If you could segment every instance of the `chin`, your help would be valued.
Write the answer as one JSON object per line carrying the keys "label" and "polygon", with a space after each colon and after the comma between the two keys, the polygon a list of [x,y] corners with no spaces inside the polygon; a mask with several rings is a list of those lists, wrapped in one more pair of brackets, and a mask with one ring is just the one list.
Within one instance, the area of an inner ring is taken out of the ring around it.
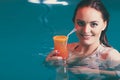
{"label": "chin", "polygon": [[81,41],[82,44],[86,45],[90,45],[94,42],[88,41]]}

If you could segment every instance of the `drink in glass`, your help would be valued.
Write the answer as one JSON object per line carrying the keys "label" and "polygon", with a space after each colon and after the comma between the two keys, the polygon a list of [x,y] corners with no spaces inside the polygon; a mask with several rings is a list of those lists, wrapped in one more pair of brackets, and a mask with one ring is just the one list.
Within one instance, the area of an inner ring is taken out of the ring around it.
{"label": "drink in glass", "polygon": [[67,68],[66,63],[66,59],[68,58],[68,54],[67,43],[68,37],[63,35],[57,35],[59,36],[55,36],[53,37],[54,43],[54,50],[58,50],[60,52],[55,55],[60,56],[64,59],[63,60],[58,62],[62,65],[60,66],[56,69],[57,73],[56,76],[56,80],[68,80],[68,78],[69,80],[67,71],[66,66]]}
{"label": "drink in glass", "polygon": [[55,55],[60,56],[64,59],[67,59],[68,58],[68,54],[67,43],[68,37],[63,35],[57,35],[59,36],[55,36],[53,37],[54,43],[54,50],[58,50],[59,52],[59,53]]}

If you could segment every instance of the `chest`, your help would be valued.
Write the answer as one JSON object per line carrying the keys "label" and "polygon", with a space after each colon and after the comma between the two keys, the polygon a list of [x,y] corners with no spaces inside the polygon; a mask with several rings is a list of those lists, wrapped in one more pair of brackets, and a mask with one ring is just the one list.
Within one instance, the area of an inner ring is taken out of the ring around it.
{"label": "chest", "polygon": [[104,59],[100,57],[104,55],[100,55],[94,54],[94,55],[81,59],[82,58],[78,57],[75,59],[74,60],[71,64],[75,66],[84,66],[94,69],[106,69],[110,66],[108,66],[108,60],[106,59]]}

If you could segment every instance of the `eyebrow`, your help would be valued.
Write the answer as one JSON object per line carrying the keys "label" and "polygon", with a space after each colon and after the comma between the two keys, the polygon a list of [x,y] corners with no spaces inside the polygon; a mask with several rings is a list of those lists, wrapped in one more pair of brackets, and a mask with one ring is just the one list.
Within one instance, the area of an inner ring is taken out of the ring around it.
{"label": "eyebrow", "polygon": [[90,21],[93,22],[100,22],[98,21]]}
{"label": "eyebrow", "polygon": [[[79,21],[86,22],[84,20],[78,19],[76,20]],[[100,22],[98,21],[92,21],[89,23],[96,22]]]}
{"label": "eyebrow", "polygon": [[77,21],[83,21],[85,20],[77,19]]}

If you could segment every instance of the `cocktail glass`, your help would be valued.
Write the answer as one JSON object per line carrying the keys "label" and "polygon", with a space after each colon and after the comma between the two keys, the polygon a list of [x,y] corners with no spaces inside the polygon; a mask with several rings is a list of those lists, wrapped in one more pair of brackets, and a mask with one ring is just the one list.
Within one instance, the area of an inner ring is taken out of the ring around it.
{"label": "cocktail glass", "polygon": [[54,43],[54,50],[58,50],[59,52],[59,53],[55,55],[60,56],[64,59],[67,59],[68,57],[68,52],[67,45],[68,37],[63,35],[58,35],[53,37]]}
{"label": "cocktail glass", "polygon": [[62,57],[63,59],[64,60],[60,61],[61,66],[60,66],[56,69],[57,73],[56,76],[56,80],[69,80],[67,71],[66,60],[68,57],[68,52],[67,45],[68,37],[63,35],[57,35],[59,36],[55,36],[53,37],[54,43],[54,50],[58,50],[60,52],[55,55]]}

